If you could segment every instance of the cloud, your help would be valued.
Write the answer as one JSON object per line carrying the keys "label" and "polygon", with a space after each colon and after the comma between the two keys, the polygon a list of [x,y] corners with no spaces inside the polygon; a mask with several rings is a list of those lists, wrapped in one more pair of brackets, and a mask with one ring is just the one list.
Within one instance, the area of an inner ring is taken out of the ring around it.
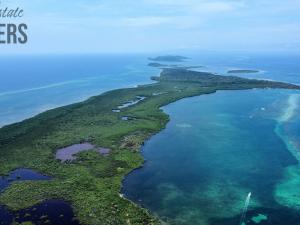
{"label": "cloud", "polygon": [[[166,48],[171,49],[182,47],[187,48],[204,47],[208,49],[230,49],[239,48],[262,49],[272,46],[294,45],[299,49],[299,41],[300,32],[299,28],[300,18],[299,14],[300,6],[299,0],[254,0],[250,1],[242,0],[115,0],[108,1],[102,0],[63,0],[2,0],[3,5],[10,2],[25,9],[26,16],[22,19],[29,25],[30,39],[27,49],[39,51],[53,51],[57,49],[64,51],[74,50],[79,51],[129,51],[133,50],[137,51],[162,50]],[[20,45],[14,48],[21,50]]]}

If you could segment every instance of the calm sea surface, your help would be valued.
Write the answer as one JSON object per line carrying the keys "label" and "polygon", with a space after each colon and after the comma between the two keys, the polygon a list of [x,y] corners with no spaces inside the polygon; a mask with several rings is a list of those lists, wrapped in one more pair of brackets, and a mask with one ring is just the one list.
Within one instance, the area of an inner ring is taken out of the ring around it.
{"label": "calm sea surface", "polygon": [[[245,91],[220,91],[214,94],[184,99],[162,108],[170,117],[170,121],[165,129],[150,139],[142,149],[146,162],[144,167],[129,174],[124,182],[123,192],[128,198],[149,209],[167,223],[179,225],[222,225],[245,224],[300,225],[300,158],[299,154],[300,140],[300,92],[285,90],[247,90]],[[150,76],[158,74],[159,70],[147,66],[147,55],[115,56],[87,55],[89,56],[55,56],[7,57],[0,60],[0,125],[22,120],[50,108],[78,101],[111,89],[127,87],[150,82]],[[190,60],[185,65],[202,65],[196,70],[215,72],[225,75],[229,69],[258,69],[259,73],[237,75],[252,78],[260,78],[300,83],[300,57],[295,55],[215,54],[189,54]]]}
{"label": "calm sea surface", "polygon": [[159,74],[158,70],[147,66],[147,56],[125,55],[110,55],[106,56],[100,55],[88,55],[80,56],[60,55],[54,56],[18,56],[0,57],[0,127],[7,124],[22,120],[49,109],[68,104],[84,100],[91,96],[100,94],[106,91],[119,88],[130,87],[151,82],[149,78],[154,74]]}

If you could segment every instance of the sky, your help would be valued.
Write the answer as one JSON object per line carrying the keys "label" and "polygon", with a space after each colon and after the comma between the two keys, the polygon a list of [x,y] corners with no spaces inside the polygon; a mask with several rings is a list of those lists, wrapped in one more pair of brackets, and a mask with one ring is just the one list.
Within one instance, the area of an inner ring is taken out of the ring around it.
{"label": "sky", "polygon": [[300,0],[156,0],[14,0],[1,0],[0,9],[7,7],[14,8],[19,7],[24,9],[24,17],[20,19],[12,19],[8,21],[0,17],[0,23],[12,22],[17,23],[25,22],[28,26],[28,43],[24,45],[0,45],[0,52],[5,54],[12,53],[132,53],[177,51],[181,50],[236,51],[289,51],[296,52],[300,50]]}

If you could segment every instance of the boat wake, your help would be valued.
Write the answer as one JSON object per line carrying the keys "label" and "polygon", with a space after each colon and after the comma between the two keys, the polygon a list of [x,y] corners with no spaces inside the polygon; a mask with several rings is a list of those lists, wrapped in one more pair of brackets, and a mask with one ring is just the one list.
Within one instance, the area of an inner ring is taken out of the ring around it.
{"label": "boat wake", "polygon": [[242,214],[239,225],[241,225],[245,224],[244,222],[248,208],[248,207],[250,203],[251,196],[251,192],[250,191],[246,198]]}

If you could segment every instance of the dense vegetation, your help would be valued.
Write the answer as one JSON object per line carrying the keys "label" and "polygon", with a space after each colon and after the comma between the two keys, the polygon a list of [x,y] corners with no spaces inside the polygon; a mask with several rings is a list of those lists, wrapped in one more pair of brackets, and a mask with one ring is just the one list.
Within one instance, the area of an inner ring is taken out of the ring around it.
{"label": "dense vegetation", "polygon": [[[53,177],[54,179],[47,181],[28,181],[14,183],[0,195],[0,204],[4,204],[13,210],[17,210],[28,207],[47,199],[62,199],[70,202],[78,219],[84,224],[123,224],[156,224],[160,222],[144,209],[125,199],[119,194],[123,177],[134,169],[139,167],[144,163],[139,150],[145,139],[164,128],[168,120],[168,116],[161,111],[160,107],[186,97],[212,93],[218,90],[260,88],[300,88],[299,86],[278,82],[251,80],[231,76],[225,77],[207,73],[195,72],[183,69],[164,69],[159,77],[154,77],[158,82],[154,84],[125,89],[114,90],[91,98],[83,102],[62,107],[48,111],[25,121],[7,126],[0,129],[0,173],[4,175],[17,168],[30,168]],[[112,150],[109,156],[105,157],[100,155],[95,151],[80,152],[76,161],[63,163],[55,158],[56,150],[62,147],[86,141],[90,142],[97,146],[106,147]],[[135,105],[122,109],[118,112],[111,112],[125,102],[135,99],[137,95],[147,97]],[[127,121],[121,120],[124,116],[135,118]]]}
{"label": "dense vegetation", "polygon": [[147,65],[153,67],[158,67],[159,69],[159,67],[163,68],[164,67],[168,67],[168,65],[154,62],[150,63]]}
{"label": "dense vegetation", "polygon": [[268,87],[275,88],[300,89],[298,85],[291,84],[280,82],[270,81],[266,80],[248,79],[243,78],[234,76],[226,76],[216,75],[211,73],[205,72],[197,72],[189,70],[182,68],[169,68],[163,70],[159,77],[152,77],[153,80],[162,81],[170,81],[174,82],[176,81],[197,83],[202,86],[207,87],[214,87],[218,88],[220,85],[222,88],[227,87],[231,89],[254,88],[264,88]]}
{"label": "dense vegetation", "polygon": [[237,73],[257,73],[260,71],[256,70],[251,70],[247,69],[249,70],[245,69],[241,69],[237,70],[229,70],[228,73],[236,74]]}

